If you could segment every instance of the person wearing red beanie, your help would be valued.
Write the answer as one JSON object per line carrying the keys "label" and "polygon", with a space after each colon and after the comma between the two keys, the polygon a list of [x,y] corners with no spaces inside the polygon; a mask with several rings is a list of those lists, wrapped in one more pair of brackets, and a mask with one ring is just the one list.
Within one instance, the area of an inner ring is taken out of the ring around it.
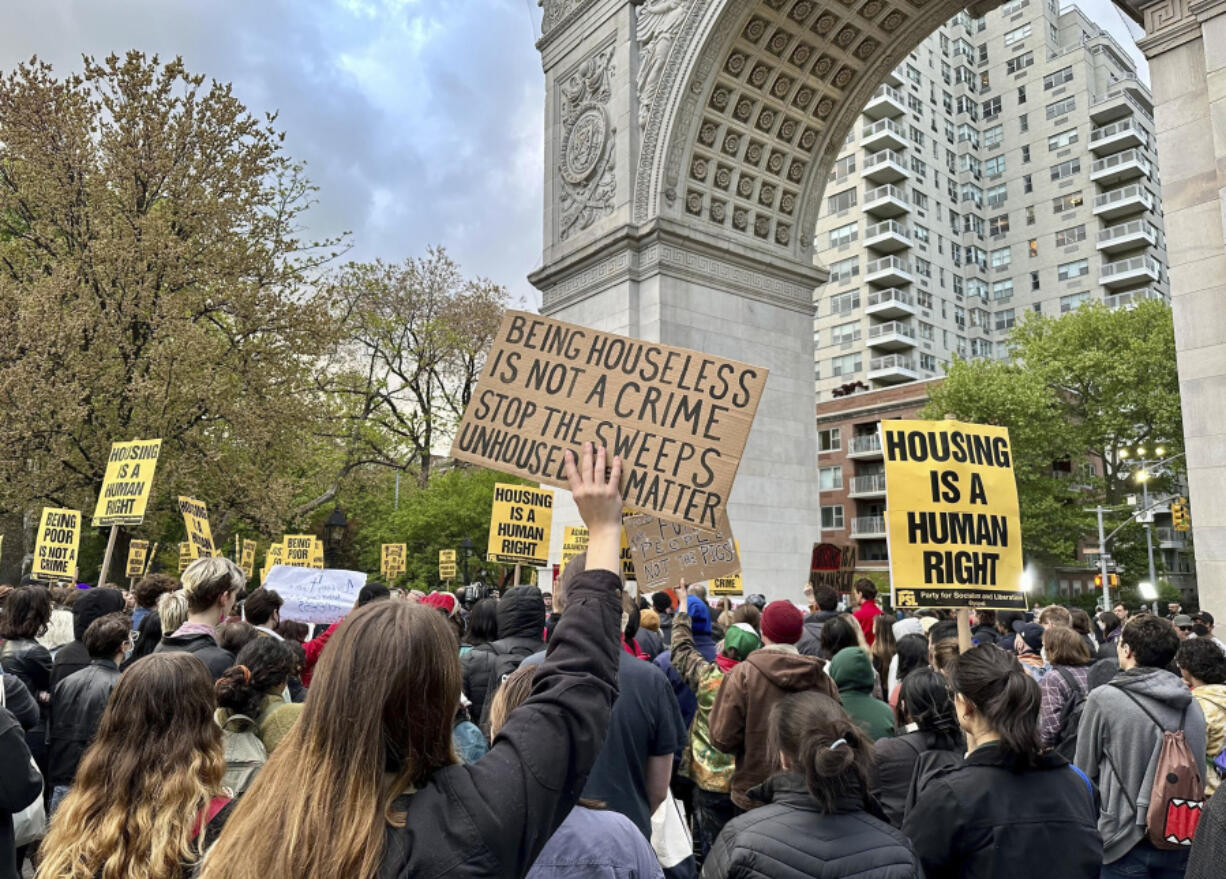
{"label": "person wearing red beanie", "polygon": [[762,614],[761,621],[761,632],[766,643],[794,645],[803,634],[803,614],[790,601],[777,600],[768,604]]}

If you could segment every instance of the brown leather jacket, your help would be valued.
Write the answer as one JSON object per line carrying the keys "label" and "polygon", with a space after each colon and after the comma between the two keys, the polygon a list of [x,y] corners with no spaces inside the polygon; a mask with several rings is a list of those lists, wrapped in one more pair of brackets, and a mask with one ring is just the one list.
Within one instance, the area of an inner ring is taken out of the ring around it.
{"label": "brown leather jacket", "polygon": [[747,810],[764,804],[749,798],[748,793],[774,772],[775,755],[770,753],[767,744],[770,712],[775,704],[790,693],[816,690],[840,702],[836,686],[824,670],[825,660],[797,653],[791,645],[770,645],[754,652],[725,675],[711,711],[710,720],[710,736],[712,744],[721,751],[735,755],[736,767],[732,782],[731,797],[736,805]]}

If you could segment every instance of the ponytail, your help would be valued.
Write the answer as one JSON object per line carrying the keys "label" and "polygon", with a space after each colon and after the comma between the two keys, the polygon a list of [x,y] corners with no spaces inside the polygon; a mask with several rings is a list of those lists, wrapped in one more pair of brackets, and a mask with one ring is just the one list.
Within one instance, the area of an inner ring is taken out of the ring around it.
{"label": "ponytail", "polygon": [[915,723],[920,731],[927,733],[936,738],[938,748],[942,750],[958,750],[964,743],[947,681],[944,675],[930,668],[922,668],[914,671],[903,679],[898,700],[898,714],[901,721]]}
{"label": "ponytail", "polygon": [[256,637],[240,650],[235,665],[227,669],[214,685],[218,705],[234,714],[242,714],[255,719],[259,713],[265,696],[284,687],[297,664],[293,651],[283,642],[270,637]]}
{"label": "ponytail", "polygon": [[998,735],[1002,746],[1028,765],[1035,763],[1041,751],[1038,717],[1041,700],[1040,687],[1022,667],[1015,656],[993,645],[981,645],[961,655],[953,666],[952,677],[955,690],[972,703],[994,733]]}
{"label": "ponytail", "polygon": [[786,757],[790,770],[804,775],[808,789],[821,812],[829,814],[834,812],[840,799],[849,794],[857,797],[866,808],[869,804],[869,771],[873,758],[873,743],[832,698],[813,691],[790,694],[776,705],[771,712],[769,741],[772,752]]}

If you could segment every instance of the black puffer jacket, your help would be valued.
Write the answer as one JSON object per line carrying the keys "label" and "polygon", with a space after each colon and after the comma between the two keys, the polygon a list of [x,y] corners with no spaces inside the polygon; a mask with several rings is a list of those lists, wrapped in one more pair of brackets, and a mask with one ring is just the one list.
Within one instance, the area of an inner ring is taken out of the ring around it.
{"label": "black puffer jacket", "polygon": [[399,797],[394,806],[407,812],[403,828],[390,828],[379,879],[420,879],[478,877],[523,877],[579,798],[589,772],[603,746],[618,689],[619,635],[621,612],[621,578],[608,571],[584,571],[567,588],[567,606],[537,672],[530,697],[510,715],[489,752],[475,764],[450,766],[437,771],[418,791]]}
{"label": "black puffer jacket", "polygon": [[544,644],[545,611],[543,597],[537,586],[524,585],[511,588],[500,600],[497,607],[498,637],[496,641],[477,646],[462,657],[463,691],[471,702],[470,717],[484,722],[488,711],[487,703],[502,676],[515,670],[524,658],[540,650]]}
{"label": "black puffer jacket", "polygon": [[190,652],[203,661],[215,681],[229,668],[234,665],[234,655],[219,646],[214,638],[204,633],[184,636],[164,635],[154,653],[172,652]]}
{"label": "black puffer jacket", "polygon": [[1088,782],[1062,758],[1050,752],[1041,756],[1035,768],[1023,767],[1009,751],[994,743],[980,746],[966,757],[965,765],[929,781],[904,820],[903,829],[920,856],[928,879],[1033,879],[1037,868],[1054,879],[1096,879],[1100,874],[1103,853],[1098,828],[1099,806]]}
{"label": "black puffer jacket", "polygon": [[895,827],[902,826],[908,795],[912,787],[913,777],[922,754],[935,750],[948,751],[952,762],[960,761],[964,749],[951,750],[949,739],[931,732],[915,731],[900,736],[880,739],[875,744],[875,760],[871,774],[872,793],[880,804],[887,819]]}
{"label": "black puffer jacket", "polygon": [[704,864],[702,878],[773,879],[783,876],[804,876],[816,879],[839,879],[853,875],[859,879],[924,879],[919,860],[904,835],[864,809],[862,795],[850,790],[838,799],[835,814],[820,811],[799,774],[787,773],[773,776],[750,793],[751,797],[771,803],[736,818],[725,826]]}
{"label": "black puffer jacket", "polygon": [[120,669],[112,660],[95,659],[89,667],[68,677],[57,686],[54,692],[48,774],[51,785],[71,786],[80,760],[96,733],[111,693],[120,680]]}
{"label": "black puffer jacket", "polygon": [[27,742],[40,766],[46,763],[46,736],[49,720],[50,702],[38,701],[38,693],[51,693],[52,658],[48,650],[32,638],[6,640],[0,647],[0,664],[4,671],[19,678],[25,685],[38,704],[39,718],[35,726],[26,730]]}
{"label": "black puffer jacket", "polygon": [[92,661],[83,643],[84,633],[93,622],[109,613],[122,611],[126,604],[120,590],[108,588],[95,588],[81,594],[72,606],[74,639],[56,652],[51,686],[52,690],[65,678],[89,666]]}

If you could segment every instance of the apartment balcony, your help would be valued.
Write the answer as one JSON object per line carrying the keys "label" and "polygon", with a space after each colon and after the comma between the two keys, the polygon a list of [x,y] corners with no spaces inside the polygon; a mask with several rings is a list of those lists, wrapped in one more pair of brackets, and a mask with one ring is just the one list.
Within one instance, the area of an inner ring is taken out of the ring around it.
{"label": "apartment balcony", "polygon": [[910,229],[903,223],[895,220],[887,220],[866,227],[864,234],[864,245],[877,251],[891,253],[911,247]]}
{"label": "apartment balcony", "polygon": [[1147,220],[1143,218],[1105,228],[1098,233],[1096,247],[1104,253],[1116,253],[1139,248],[1145,246],[1155,246],[1157,242],[1156,228]]}
{"label": "apartment balcony", "polygon": [[851,479],[848,493],[849,497],[866,499],[884,497],[886,493],[886,483],[884,473],[862,476],[856,476]]}
{"label": "apartment balcony", "polygon": [[1108,191],[1097,195],[1094,200],[1093,213],[1105,219],[1113,219],[1153,209],[1153,198],[1142,184],[1133,184],[1128,186]]}
{"label": "apartment balcony", "polygon": [[892,217],[901,215],[910,211],[910,204],[902,189],[891,184],[888,184],[865,190],[862,211],[881,217]]}
{"label": "apartment balcony", "polygon": [[868,343],[870,348],[888,351],[906,350],[916,348],[916,338],[914,329],[906,323],[898,321],[891,321],[870,326],[868,334]]}
{"label": "apartment balcony", "polygon": [[857,460],[877,460],[883,458],[883,453],[880,434],[876,433],[851,436],[846,455],[848,459]]}
{"label": "apartment balcony", "polygon": [[888,183],[893,183],[910,177],[910,172],[907,167],[904,157],[899,153],[890,149],[885,149],[868,155],[865,159],[861,174],[864,179],[875,184]]}
{"label": "apartment balcony", "polygon": [[908,260],[895,256],[888,256],[866,262],[865,275],[865,282],[885,286],[896,286],[913,283],[912,269]]}
{"label": "apartment balcony", "polygon": [[1090,150],[1097,155],[1103,155],[1126,149],[1145,146],[1148,142],[1148,136],[1145,130],[1135,118],[1129,117],[1099,128],[1092,129],[1090,137]]}
{"label": "apartment balcony", "polygon": [[865,314],[876,318],[891,319],[915,316],[916,310],[915,298],[910,293],[894,287],[870,291],[867,295]]}
{"label": "apartment balcony", "polygon": [[886,536],[885,516],[869,516],[867,517],[856,517],[851,520],[851,537],[857,539],[880,539]]}
{"label": "apartment balcony", "polygon": [[867,379],[885,384],[894,384],[918,380],[919,377],[914,359],[903,355],[894,354],[871,359]]}
{"label": "apartment balcony", "polygon": [[1188,544],[1188,532],[1180,531],[1170,527],[1157,527],[1153,529],[1154,537],[1161,549],[1178,549],[1185,548]]}
{"label": "apartment balcony", "polygon": [[1105,262],[1101,265],[1099,283],[1107,288],[1114,288],[1132,286],[1143,283],[1155,283],[1161,278],[1160,265],[1157,260],[1149,256],[1139,256],[1114,262]]}
{"label": "apartment balcony", "polygon": [[1115,83],[1103,95],[1092,99],[1089,116],[1095,125],[1104,125],[1136,113],[1152,119],[1153,111],[1152,98],[1148,90],[1136,76],[1128,76]]}
{"label": "apartment balcony", "polygon": [[903,127],[889,119],[882,119],[863,128],[861,135],[861,145],[868,151],[873,152],[883,149],[889,149],[900,150],[906,148],[908,144]]}
{"label": "apartment balcony", "polygon": [[1153,300],[1165,301],[1165,297],[1159,292],[1151,288],[1142,288],[1105,296],[1103,302],[1109,309],[1132,308],[1144,301]]}
{"label": "apartment balcony", "polygon": [[873,120],[878,120],[885,117],[897,117],[905,114],[908,109],[905,96],[895,87],[883,84],[877,90],[862,111],[863,115]]}
{"label": "apartment balcony", "polygon": [[1140,149],[1131,149],[1123,152],[1113,154],[1096,160],[1091,164],[1090,180],[1106,185],[1113,185],[1140,177],[1151,177],[1153,168]]}

